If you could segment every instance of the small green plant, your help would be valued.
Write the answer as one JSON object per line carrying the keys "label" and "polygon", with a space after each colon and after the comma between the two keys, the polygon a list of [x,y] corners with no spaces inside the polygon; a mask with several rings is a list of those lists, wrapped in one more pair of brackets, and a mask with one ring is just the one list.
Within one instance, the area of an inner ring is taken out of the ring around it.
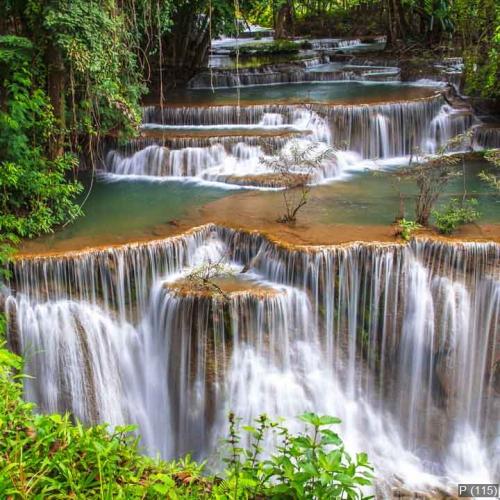
{"label": "small green plant", "polygon": [[398,230],[397,234],[400,235],[403,240],[408,241],[413,233],[415,231],[422,227],[421,225],[414,221],[403,218],[398,221]]}
{"label": "small green plant", "polygon": [[[340,423],[340,419],[329,416],[320,416],[313,413],[305,413],[298,418],[306,424],[306,432],[292,435],[286,427],[271,421],[264,415],[257,418],[255,427],[249,426],[242,427],[250,438],[248,447],[242,447],[237,418],[231,413],[229,417],[229,454],[225,461],[227,478],[217,487],[216,492],[232,499],[249,498],[258,498],[351,499],[366,499],[362,487],[372,485],[372,468],[365,453],[358,453],[354,459],[346,452],[341,437],[330,427]],[[269,431],[273,432],[280,443],[269,458],[260,458],[263,451],[263,443]]]}
{"label": "small green plant", "polygon": [[296,221],[298,212],[308,203],[311,190],[311,181],[315,173],[321,169],[323,162],[332,160],[335,154],[335,150],[331,148],[323,149],[317,143],[313,143],[305,148],[301,146],[300,142],[293,141],[289,149],[280,151],[279,155],[269,158],[262,157],[259,162],[268,169],[274,172],[280,184],[283,188],[282,193],[285,213],[276,220],[280,223],[295,223]]}
{"label": "small green plant", "polygon": [[465,200],[461,200],[454,198],[441,210],[434,210],[432,214],[434,218],[436,226],[441,234],[452,234],[459,226],[473,222],[479,218],[481,214],[477,209],[478,201],[473,198]]}
{"label": "small green plant", "polygon": [[497,172],[489,172],[484,170],[480,172],[479,177],[488,184],[500,194],[500,176],[498,172],[500,169],[500,149],[494,149],[488,151],[484,154],[484,158],[489,162],[496,168]]}
{"label": "small green plant", "polygon": [[[261,54],[265,55],[274,54],[291,54],[298,53],[301,47],[301,44],[288,40],[275,40],[271,42],[263,42],[242,44],[238,48],[239,55],[256,55]],[[236,52],[236,49],[232,54],[233,56]]]}

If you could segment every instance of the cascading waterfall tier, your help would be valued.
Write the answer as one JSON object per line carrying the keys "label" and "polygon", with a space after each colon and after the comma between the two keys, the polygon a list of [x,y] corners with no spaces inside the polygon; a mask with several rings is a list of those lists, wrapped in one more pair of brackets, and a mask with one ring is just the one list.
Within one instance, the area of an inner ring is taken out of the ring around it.
{"label": "cascading waterfall tier", "polygon": [[171,150],[175,150],[187,148],[205,148],[221,144],[228,150],[236,144],[243,142],[250,146],[260,146],[267,152],[274,153],[280,150],[290,138],[286,136],[270,136],[266,137],[245,135],[246,136],[231,136],[201,137],[182,137],[178,138],[147,136],[132,140],[122,145],[117,144],[116,141],[110,144],[107,151],[113,155],[117,154],[123,157],[128,157],[150,146],[161,146]]}
{"label": "cascading waterfall tier", "polygon": [[333,118],[337,115],[354,114],[360,109],[366,109],[375,114],[383,112],[397,114],[404,113],[430,115],[432,119],[445,103],[442,94],[410,101],[401,101],[390,103],[381,103],[353,105],[303,104],[299,105],[287,104],[269,104],[246,106],[227,105],[211,106],[166,106],[162,108],[155,106],[148,106],[143,109],[143,123],[155,123],[167,125],[199,125],[258,124],[265,113],[273,113],[283,115],[285,123],[292,123],[295,110],[299,107],[308,109],[328,118]]}
{"label": "cascading waterfall tier", "polygon": [[[146,141],[135,142],[125,148],[110,151],[105,162],[105,172],[121,176],[190,177],[205,180],[259,186],[276,186],[276,181],[262,157],[285,151],[298,141],[305,149],[307,144],[319,144],[337,149],[333,161],[324,162],[312,178],[313,183],[333,178],[345,171],[359,167],[364,159],[386,159],[409,155],[416,148],[428,153],[434,153],[451,138],[468,130],[475,121],[474,115],[463,110],[457,110],[446,104],[442,95],[411,101],[364,105],[285,105],[184,107],[144,108],[144,129],[150,134],[169,133],[185,129],[185,133],[226,134],[233,137],[209,137],[185,139],[171,139],[149,138],[143,150],[139,149]],[[234,130],[240,137],[234,137]]]}
{"label": "cascading waterfall tier", "polygon": [[[364,158],[385,158],[409,155],[418,146],[424,151],[432,153],[438,147],[459,133],[463,133],[475,122],[471,113],[456,112],[450,107],[446,105],[442,95],[410,101],[377,104],[355,105],[270,105],[248,106],[171,107],[161,110],[155,107],[145,108],[143,122],[170,125],[206,126],[240,124],[258,126],[267,114],[282,116],[282,124],[296,125],[298,112],[309,112],[312,117],[318,116],[325,121],[332,139],[332,145],[358,153]],[[310,126],[314,131],[314,124],[311,119],[301,122],[305,127]]]}
{"label": "cascading waterfall tier", "polygon": [[[261,160],[265,157],[269,157],[269,150],[273,150],[273,143],[267,143],[261,140],[261,145],[250,145],[242,141],[234,144],[230,147],[217,144],[207,147],[190,147],[173,150],[169,150],[163,146],[153,145],[147,147],[128,157],[123,157],[113,150],[109,153],[107,159],[107,171],[120,176],[128,176],[183,177],[193,177],[205,180],[233,184],[269,187],[281,187],[283,181]],[[337,165],[333,159],[325,159],[313,174],[296,168],[297,175],[307,175],[314,179],[313,175],[320,179],[334,176]],[[282,151],[289,151],[292,147],[301,148],[305,151],[312,148],[319,153],[325,149],[319,144],[313,146],[308,140],[293,140],[283,144]]]}
{"label": "cascading waterfall tier", "polygon": [[478,149],[500,148],[500,127],[497,123],[496,126],[490,126],[486,125],[475,127],[473,142],[475,148]]}
{"label": "cascading waterfall tier", "polygon": [[[190,451],[200,458],[209,455],[225,430],[225,416],[230,408],[247,422],[261,413],[290,418],[305,410],[337,415],[343,419],[342,434],[350,450],[367,450],[383,485],[393,485],[397,476],[409,488],[453,487],[460,481],[492,482],[500,471],[497,429],[500,406],[499,336],[500,332],[500,245],[493,243],[448,243],[420,239],[407,244],[354,244],[337,247],[284,247],[257,235],[209,225],[166,240],[59,257],[20,259],[12,266],[11,293],[6,300],[9,344],[26,356],[26,371],[35,377],[25,381],[27,396],[40,405],[42,411],[70,411],[86,422],[137,423],[147,451],[169,457]],[[250,281],[253,287],[224,297],[214,294],[180,293],[171,285],[205,262],[227,262],[239,281]]]}
{"label": "cascading waterfall tier", "polygon": [[[324,38],[322,39],[314,39],[308,42],[313,50],[319,50],[324,49],[345,48],[358,46],[362,43],[360,39],[334,39]],[[385,41],[386,38],[380,37],[380,41]]]}
{"label": "cascading waterfall tier", "polygon": [[355,68],[340,68],[329,71],[317,71],[315,67],[322,62],[328,62],[330,58],[326,57],[322,60],[317,61],[318,64],[308,65],[301,63],[274,65],[248,69],[222,69],[199,73],[189,81],[188,88],[195,89],[225,88],[249,86],[285,84],[304,82],[353,81],[399,81],[399,68],[382,68],[372,69],[368,66]]}

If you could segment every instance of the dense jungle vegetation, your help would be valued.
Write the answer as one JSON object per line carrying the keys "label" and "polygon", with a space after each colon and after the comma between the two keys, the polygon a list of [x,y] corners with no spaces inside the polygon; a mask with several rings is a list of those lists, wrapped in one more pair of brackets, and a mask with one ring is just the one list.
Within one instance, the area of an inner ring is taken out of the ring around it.
{"label": "dense jungle vegetation", "polygon": [[[92,166],[99,142],[108,135],[124,140],[137,133],[142,99],[150,93],[161,98],[175,85],[183,84],[207,63],[211,39],[219,34],[237,35],[252,23],[275,29],[275,37],[280,40],[298,36],[340,36],[387,35],[387,51],[401,58],[427,51],[464,57],[464,92],[475,97],[500,100],[500,3],[496,0],[151,0],[4,0],[0,6],[0,262],[4,271],[17,243],[24,238],[34,238],[71,222],[82,213],[83,188],[78,179],[78,171]],[[371,467],[364,453],[352,458],[345,452],[341,439],[329,428],[337,419],[307,414],[301,418],[314,432],[314,439],[305,435],[292,436],[282,427],[263,418],[247,431],[252,437],[250,448],[239,444],[241,437],[234,419],[231,423],[224,479],[202,476],[203,466],[188,459],[171,464],[143,457],[129,427],[111,431],[104,426],[86,428],[66,415],[37,416],[32,405],[22,400],[22,360],[2,347],[0,351],[0,496],[8,498],[158,498],[260,498],[264,496],[286,498],[362,498],[360,486],[371,484]],[[288,443],[266,462],[259,457],[261,442],[266,432],[279,432]],[[359,26],[356,20],[369,17],[370,23]]]}

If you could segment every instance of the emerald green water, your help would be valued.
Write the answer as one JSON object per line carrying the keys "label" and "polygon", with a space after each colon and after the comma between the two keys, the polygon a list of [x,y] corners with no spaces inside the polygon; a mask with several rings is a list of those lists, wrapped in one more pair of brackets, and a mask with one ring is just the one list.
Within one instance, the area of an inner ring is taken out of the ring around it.
{"label": "emerald green water", "polygon": [[[328,186],[318,188],[318,196],[311,199],[311,207],[318,222],[327,223],[365,224],[371,225],[392,223],[399,209],[399,188],[404,197],[407,218],[414,218],[414,202],[417,191],[415,183],[407,179],[398,184],[397,179],[397,169],[392,172],[363,172]],[[500,197],[479,178],[479,171],[491,168],[489,164],[483,161],[470,161],[466,163],[465,184],[465,191],[468,197],[476,197],[479,203],[477,208],[481,213],[481,218],[479,222],[500,223]],[[437,208],[444,206],[452,198],[462,198],[464,190],[464,177],[460,175],[451,179],[437,204]]]}
{"label": "emerald green water", "polygon": [[[135,180],[112,182],[95,181],[84,207],[85,215],[64,229],[27,245],[37,251],[58,251],[110,244],[116,244],[178,232],[184,218],[189,217],[188,226],[211,222],[211,214],[205,210],[201,215],[201,208],[206,204],[227,196],[233,196],[228,200],[234,208],[235,220],[238,221],[239,192],[245,196],[246,190],[236,191],[203,184],[176,182],[154,182]],[[349,178],[313,188],[309,202],[303,213],[307,220],[323,224],[384,225],[392,223],[398,211],[399,197],[395,182],[396,174],[392,172],[380,172],[366,171],[353,174]],[[476,197],[479,202],[478,208],[482,215],[479,223],[498,223],[500,219],[500,198],[478,176],[480,171],[490,166],[484,161],[467,162],[465,183],[467,195]],[[463,177],[459,176],[450,181],[438,204],[443,205],[452,197],[461,197],[463,192]],[[281,210],[281,192],[260,191],[256,195],[255,204],[271,204],[277,211]],[[413,218],[413,207],[416,190],[414,183],[408,180],[401,183],[401,190],[406,199],[407,217]]]}
{"label": "emerald green water", "polygon": [[[158,183],[139,180],[115,182],[107,182],[95,180],[83,208],[84,215],[65,228],[45,237],[38,239],[36,243],[40,243],[48,250],[62,248],[93,246],[130,241],[162,234],[169,230],[174,230],[178,220],[187,215],[188,212],[209,202],[233,193],[229,190],[178,182],[170,182]],[[87,194],[90,187],[90,179],[83,179]]]}
{"label": "emerald green water", "polygon": [[208,89],[197,89],[178,91],[171,91],[166,97],[166,102],[175,105],[213,105],[236,104],[239,100],[241,104],[282,103],[336,103],[340,104],[397,101],[413,99],[430,95],[436,92],[431,88],[420,88],[414,85],[398,83],[376,83],[368,82],[345,81],[341,82],[323,82],[254,86],[235,88],[219,88],[215,91]]}

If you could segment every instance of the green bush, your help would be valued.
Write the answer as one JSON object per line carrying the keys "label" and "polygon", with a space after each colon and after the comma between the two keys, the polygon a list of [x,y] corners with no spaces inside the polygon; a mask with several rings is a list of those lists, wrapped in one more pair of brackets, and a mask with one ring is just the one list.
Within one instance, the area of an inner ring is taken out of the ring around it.
{"label": "green bush", "polygon": [[408,242],[413,232],[422,227],[421,225],[414,221],[408,220],[404,218],[399,221],[398,233],[402,238],[404,240]]}
{"label": "green bush", "polygon": [[[286,427],[271,421],[264,415],[258,418],[255,427],[247,426],[242,429],[251,437],[248,447],[241,447],[238,422],[234,415],[230,415],[230,435],[227,441],[229,448],[226,473],[227,479],[214,490],[230,498],[237,499],[258,498],[262,497],[292,499],[366,499],[361,488],[372,484],[372,468],[365,453],[358,453],[354,461],[346,451],[341,438],[330,428],[341,422],[338,418],[327,416],[320,416],[313,413],[305,413],[298,418],[306,424],[306,431],[292,436]],[[262,444],[270,431],[280,444],[275,452],[267,459],[260,459]]]}
{"label": "green bush", "polygon": [[454,198],[441,210],[434,210],[432,214],[434,218],[435,224],[441,234],[450,234],[460,226],[469,223],[473,222],[479,218],[481,214],[476,208],[478,203],[477,199],[459,200]]}
{"label": "green bush", "polygon": [[33,48],[29,40],[25,38],[12,36],[0,36],[0,84],[4,90],[3,105],[0,111],[0,207],[0,244],[14,243],[18,237],[32,237],[52,231],[53,227],[77,217],[82,211],[73,201],[82,188],[78,182],[67,179],[67,174],[77,166],[76,156],[69,154],[60,154],[52,157],[49,153],[51,139],[56,132],[52,110],[47,95],[42,90],[34,88],[34,83],[31,66]]}

